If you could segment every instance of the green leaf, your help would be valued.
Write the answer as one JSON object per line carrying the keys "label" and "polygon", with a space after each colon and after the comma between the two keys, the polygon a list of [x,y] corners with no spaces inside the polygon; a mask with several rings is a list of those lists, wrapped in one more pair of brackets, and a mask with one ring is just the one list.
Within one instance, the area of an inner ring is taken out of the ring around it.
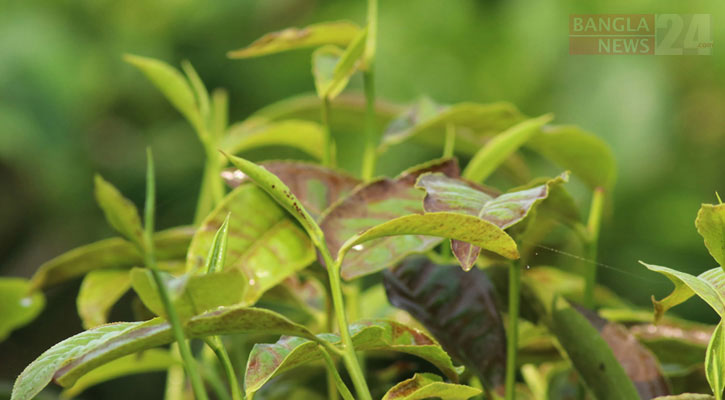
{"label": "green leaf", "polygon": [[717,400],[721,400],[723,391],[725,387],[725,336],[723,333],[723,324],[721,320],[713,334],[707,349],[705,363],[705,369],[707,380]]}
{"label": "green leaf", "polygon": [[301,29],[295,28],[288,28],[284,30],[267,34],[246,47],[238,50],[228,52],[228,57],[233,58],[247,58],[282,52],[292,50],[329,44],[337,45],[345,47],[354,40],[360,31],[359,27],[351,22],[343,21],[331,22],[313,24]]}
{"label": "green leaf", "polygon": [[485,142],[485,137],[504,131],[524,118],[514,105],[502,102],[489,104],[471,103],[460,103],[449,106],[441,106],[428,99],[424,99],[402,113],[388,126],[378,150],[383,153],[388,147],[414,138],[418,141],[432,146],[443,147],[444,133],[447,125],[452,124],[456,129],[456,150],[466,154],[473,155]]}
{"label": "green leaf", "polygon": [[[144,264],[141,255],[134,245],[121,238],[112,238],[103,240],[71,250],[42,264],[31,279],[33,290],[45,289],[49,287],[83,275],[93,270],[127,268]],[[158,261],[180,260],[184,258],[194,231],[193,227],[178,227],[154,234],[154,243],[155,255]]]}
{"label": "green leaf", "polygon": [[228,232],[229,222],[231,214],[228,213],[222,224],[213,237],[212,242],[206,261],[204,268],[204,273],[214,273],[223,270],[224,268],[226,258],[228,239]]}
{"label": "green leaf", "polygon": [[[630,332],[643,344],[654,353],[656,357],[662,365],[667,375],[676,376],[682,376],[696,371],[700,371],[705,362],[706,349],[712,335],[713,327],[666,318],[661,322],[654,324],[637,324],[629,327]],[[603,316],[611,315],[614,310],[599,310]],[[648,321],[652,320],[652,313],[647,311]]]}
{"label": "green leaf", "polygon": [[441,378],[435,374],[425,373],[416,373],[413,378],[408,379],[397,384],[389,390],[384,396],[382,400],[420,400],[434,398],[445,400],[466,400],[474,396],[481,394],[481,390],[468,386],[443,382]]}
{"label": "green leaf", "polygon": [[[447,212],[466,215],[481,219],[491,223],[501,229],[506,229],[516,224],[526,218],[535,205],[547,198],[551,187],[556,186],[568,181],[568,173],[548,181],[543,185],[524,190],[498,195],[487,189],[460,179],[451,178],[439,173],[422,175],[416,183],[416,187],[425,190],[424,209],[427,213]],[[470,270],[478,258],[481,249],[463,241],[451,240],[451,247],[453,252],[464,270]],[[502,253],[495,249],[487,248],[498,253]],[[516,258],[509,253],[508,258]]]}
{"label": "green leaf", "polygon": [[252,304],[266,291],[297,271],[306,267],[316,259],[314,247],[305,233],[284,210],[280,207],[260,188],[252,184],[243,184],[228,194],[211,214],[202,222],[189,247],[187,258],[187,271],[198,271],[205,265],[215,234],[227,216],[231,213],[229,224],[229,239],[227,249],[228,259],[225,265],[225,270],[238,270],[242,272],[249,285],[243,301]]}
{"label": "green leaf", "polygon": [[98,204],[104,212],[106,219],[114,229],[127,239],[136,245],[140,249],[144,249],[143,238],[144,230],[136,207],[131,201],[126,198],[111,184],[103,179],[100,175],[95,175],[95,188],[94,192]]}
{"label": "green leaf", "polygon": [[[384,178],[371,182],[359,187],[324,213],[320,221],[320,226],[325,233],[328,248],[334,256],[347,240],[374,227],[402,216],[423,213],[422,202],[424,194],[414,186],[417,177],[426,172],[441,172],[451,176],[457,176],[459,171],[456,160],[448,159],[432,161],[404,172],[394,179]],[[348,280],[379,271],[395,264],[409,254],[426,251],[436,246],[443,239],[418,235],[387,237],[353,249],[342,262],[342,277]]]}
{"label": "green leaf", "polygon": [[528,146],[563,168],[569,170],[592,188],[601,187],[611,189],[616,179],[616,162],[611,149],[602,139],[575,126],[552,126],[543,128],[540,134],[535,136],[529,141]]}
{"label": "green leaf", "polygon": [[45,304],[45,298],[41,292],[32,292],[32,288],[30,282],[21,278],[2,277],[0,280],[0,341],[6,339],[14,329],[20,328],[30,322],[38,316],[43,309]]}
{"label": "green leaf", "polygon": [[[526,271],[526,275],[543,286],[551,288],[571,301],[577,303],[582,303],[585,284],[584,279],[580,274],[571,273],[555,267],[547,266],[537,266]],[[597,285],[594,292],[594,299],[597,306],[626,310],[633,306],[604,285]],[[651,318],[651,313],[646,314]]]}
{"label": "green leaf", "polygon": [[723,300],[723,285],[725,285],[725,273],[722,268],[714,268],[704,272],[698,276],[694,276],[689,274],[665,267],[648,264],[641,261],[639,262],[652,271],[657,272],[667,277],[675,286],[673,292],[665,298],[659,301],[652,299],[654,305],[655,317],[655,321],[659,321],[667,310],[687,300],[695,294],[696,294],[713,308],[721,317],[725,317],[725,304]]}
{"label": "green leaf", "polygon": [[[270,161],[259,164],[276,176],[285,183],[302,204],[312,217],[318,220],[323,211],[342,198],[350,193],[361,181],[343,172],[332,169],[315,164],[290,161]],[[230,187],[236,187],[246,180],[246,175],[237,170],[228,170],[223,172],[222,176]]]}
{"label": "green leaf", "polygon": [[316,122],[293,119],[261,124],[239,123],[234,125],[229,129],[229,133],[223,138],[220,147],[226,152],[233,154],[238,154],[245,151],[267,146],[286,146],[296,148],[318,159],[322,158],[324,138],[325,133],[320,124]]}
{"label": "green leaf", "polygon": [[475,182],[482,182],[488,178],[504,161],[539,132],[542,126],[554,119],[552,114],[547,114],[542,116],[524,121],[515,125],[503,132],[495,136],[490,140],[475,154],[463,172],[463,177]]}
{"label": "green leaf", "polygon": [[203,121],[210,122],[211,112],[211,102],[209,94],[203,82],[190,62],[186,60],[181,62],[182,70],[183,70],[194,92],[199,112]]}
{"label": "green leaf", "polygon": [[90,387],[117,378],[137,374],[158,371],[163,371],[174,365],[179,364],[179,361],[172,356],[169,352],[164,350],[151,349],[137,354],[131,354],[117,359],[91,371],[87,374],[78,379],[74,385],[64,390],[61,394],[62,398],[72,398],[77,396]]}
{"label": "green leaf", "polygon": [[705,394],[683,393],[683,394],[668,396],[660,396],[652,400],[711,400],[715,399],[713,396]]}
{"label": "green leaf", "polygon": [[[157,318],[146,322],[128,322],[105,325],[82,332],[57,344],[42,354],[22,372],[15,382],[11,400],[30,400],[44,388],[52,379],[65,387],[69,387],[76,383],[79,378],[98,367],[121,357],[174,342],[174,338],[170,325],[161,319]],[[282,316],[267,310],[239,306],[223,308],[193,317],[184,327],[187,338],[198,338],[215,335],[246,333],[265,334],[286,334],[316,339],[305,327],[294,323]]]}
{"label": "green leaf", "polygon": [[[172,302],[181,321],[185,322],[193,316],[219,307],[240,304],[243,300],[248,279],[235,269],[222,272],[200,275],[186,275],[176,278],[167,274],[163,275]],[[155,314],[166,318],[166,312],[150,269],[134,268],[131,272],[131,285],[145,306]]]}
{"label": "green leaf", "polygon": [[393,305],[408,312],[425,326],[451,356],[458,360],[477,375],[486,387],[494,390],[503,384],[506,361],[506,334],[501,315],[499,311],[496,291],[486,274],[478,268],[465,272],[456,266],[444,266],[435,264],[422,257],[410,258],[394,269],[384,271],[384,278],[383,282],[388,298]]}
{"label": "green leaf", "polygon": [[154,59],[128,54],[124,56],[124,60],[129,63],[140,69],[147,77],[162,93],[169,101],[190,123],[196,130],[200,134],[205,131],[203,118],[197,106],[194,92],[186,78],[176,69],[166,63]]}
{"label": "green leaf", "polygon": [[89,329],[107,323],[110,310],[117,301],[127,292],[131,285],[131,279],[128,270],[106,269],[108,270],[98,270],[92,271],[85,276],[81,285],[77,299],[77,308],[85,329]]}
{"label": "green leaf", "polygon": [[[437,367],[451,380],[457,381],[458,374],[462,372],[462,368],[454,366],[450,358],[435,341],[424,333],[408,326],[394,321],[376,320],[369,320],[350,324],[350,330],[356,351],[393,351],[406,353],[421,357]],[[323,358],[316,342],[297,337],[282,337],[276,344],[256,344],[250,354],[245,379],[245,386],[248,394],[258,391],[263,385],[275,376],[281,373]],[[342,346],[339,336],[335,334],[325,333],[316,336],[320,339],[334,344],[338,347]]]}
{"label": "green leaf", "polygon": [[704,238],[705,244],[713,258],[725,269],[725,204],[714,205],[708,204],[703,204],[699,211],[695,222],[698,232]]}
{"label": "green leaf", "polygon": [[315,78],[315,84],[318,95],[321,99],[334,99],[342,92],[347,85],[351,76],[360,66],[365,46],[368,31],[365,27],[342,53],[339,48],[332,46],[324,46],[317,50],[313,54],[313,74]]}

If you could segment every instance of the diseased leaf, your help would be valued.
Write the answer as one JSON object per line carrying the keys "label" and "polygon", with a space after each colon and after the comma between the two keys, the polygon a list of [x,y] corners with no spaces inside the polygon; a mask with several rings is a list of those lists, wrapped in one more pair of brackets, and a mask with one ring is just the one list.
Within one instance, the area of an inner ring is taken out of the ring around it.
{"label": "diseased leaf", "polygon": [[[184,275],[177,278],[164,273],[163,277],[172,301],[180,320],[184,322],[193,316],[223,306],[229,306],[242,303],[247,285],[247,279],[237,270],[232,269],[223,272],[200,275]],[[167,318],[165,308],[150,270],[139,268],[133,268],[130,274],[132,287],[146,307],[155,314]]]}
{"label": "diseased leaf", "polygon": [[[451,178],[439,173],[421,175],[415,187],[425,190],[424,209],[426,213],[448,212],[470,216],[488,221],[501,229],[506,229],[526,218],[532,208],[538,203],[547,198],[551,186],[559,185],[568,180],[568,174],[564,174],[547,182],[543,185],[524,190],[498,195],[491,191],[460,179]],[[464,270],[470,270],[478,258],[481,248],[464,241],[452,240],[451,245],[453,252]],[[486,248],[498,253],[495,249]]]}
{"label": "diseased leaf", "polygon": [[[41,355],[22,372],[15,382],[11,400],[30,400],[44,388],[52,379],[65,387],[69,387],[76,383],[80,377],[94,369],[109,362],[130,354],[171,343],[175,340],[169,324],[159,318],[144,322],[127,322],[104,325],[82,332],[55,345]],[[187,338],[197,338],[215,335],[246,333],[287,334],[316,339],[305,327],[294,323],[282,316],[267,310],[239,306],[222,308],[191,318],[184,328]]]}
{"label": "diseased leaf", "polygon": [[[272,161],[259,164],[283,181],[313,218],[318,220],[323,211],[352,191],[361,181],[343,172],[332,169],[315,164],[290,161]],[[237,170],[225,170],[222,175],[230,187],[236,187],[246,180],[246,175]]]}
{"label": "diseased leaf", "polygon": [[695,222],[698,232],[704,239],[705,244],[713,258],[725,269],[725,204],[714,205],[708,204],[703,204],[699,211]]}
{"label": "diseased leaf", "polygon": [[[134,245],[121,238],[112,238],[85,245],[69,251],[42,264],[31,279],[32,289],[36,290],[45,289],[49,287],[83,275],[93,270],[127,268],[144,264],[142,257]],[[179,227],[156,233],[154,237],[154,245],[155,255],[158,261],[180,260],[184,258],[194,231],[193,227]]]}
{"label": "diseased leaf", "polygon": [[[417,356],[428,361],[437,367],[450,379],[454,381],[458,381],[458,374],[462,372],[462,368],[454,366],[450,358],[435,341],[424,333],[415,329],[394,321],[376,320],[366,320],[351,324],[350,331],[356,351],[368,351],[379,350],[401,352]],[[273,377],[281,373],[322,358],[316,342],[297,337],[283,337],[275,344],[256,344],[249,357],[245,379],[245,386],[248,394],[258,390]],[[340,347],[341,341],[338,335],[327,333],[316,335],[320,340],[324,340]]]}
{"label": "diseased leaf", "polygon": [[707,380],[717,400],[721,400],[723,391],[725,387],[725,336],[723,332],[723,322],[721,321],[713,333],[712,337],[706,352],[705,369]]}
{"label": "diseased leaf", "polygon": [[408,312],[425,326],[451,356],[459,360],[479,377],[486,387],[493,389],[503,385],[506,360],[506,335],[502,319],[498,308],[495,290],[491,282],[484,272],[478,269],[465,272],[456,266],[445,266],[437,265],[422,257],[410,258],[394,269],[384,271],[384,285],[388,298],[393,305]]}
{"label": "diseased leaf", "polygon": [[187,258],[187,271],[198,271],[204,266],[215,234],[227,216],[231,213],[229,224],[229,237],[225,270],[235,269],[242,272],[249,284],[243,302],[252,304],[266,291],[297,271],[303,269],[315,260],[315,252],[311,242],[303,230],[299,228],[288,214],[280,207],[260,188],[252,184],[243,184],[228,194],[211,214],[202,222],[189,247]]}
{"label": "diseased leaf", "polygon": [[665,267],[648,264],[641,261],[639,262],[652,271],[658,272],[666,276],[675,286],[672,293],[665,298],[658,301],[652,298],[655,315],[655,321],[659,321],[667,310],[687,300],[695,294],[696,294],[713,308],[721,317],[725,317],[725,303],[723,303],[723,288],[725,284],[725,273],[722,268],[714,268],[704,272],[698,276],[694,276],[689,274]]}
{"label": "diseased leaf", "polygon": [[553,117],[550,113],[536,118],[530,119],[519,123],[498,134],[489,140],[473,157],[463,172],[463,177],[475,182],[482,182],[487,178],[511,155],[538,133],[543,125],[551,121]]}
{"label": "diseased leaf", "polygon": [[29,281],[21,278],[3,277],[0,280],[0,341],[6,339],[14,329],[20,328],[30,322],[38,316],[43,309],[45,304],[45,298],[41,292],[33,292]]}
{"label": "diseased leaf", "polygon": [[107,221],[118,232],[127,239],[136,245],[140,249],[144,247],[143,242],[143,228],[137,208],[131,201],[127,199],[111,184],[103,179],[100,175],[95,175],[95,188],[94,192],[98,204],[103,211]]}
{"label": "diseased leaf", "polygon": [[61,395],[64,398],[72,398],[77,396],[90,387],[117,378],[137,374],[158,371],[163,371],[174,365],[178,365],[180,361],[176,360],[167,350],[150,349],[137,354],[132,354],[119,358],[91,371],[87,374],[78,379],[74,385],[64,390]]}
{"label": "diseased leaf", "polygon": [[346,49],[342,53],[337,47],[331,46],[326,46],[316,50],[313,54],[313,74],[315,78],[315,84],[318,95],[321,98],[333,99],[342,92],[347,85],[351,76],[359,67],[362,62],[362,58],[368,33],[367,28],[363,28]]}
{"label": "diseased leaf", "polygon": [[[321,216],[320,226],[325,233],[328,248],[333,255],[337,254],[347,240],[360,233],[401,216],[422,214],[423,192],[414,188],[416,178],[426,172],[441,172],[450,176],[457,176],[459,171],[456,160],[449,159],[432,161],[404,172],[394,179],[384,178],[360,186],[349,195],[337,203]],[[353,247],[342,262],[342,277],[349,280],[381,270],[397,263],[409,254],[427,251],[442,241],[440,238],[417,235],[386,237],[359,247]]]}
{"label": "diseased leaf", "polygon": [[616,163],[611,149],[605,142],[595,135],[584,131],[575,126],[552,126],[543,128],[541,133],[535,136],[529,141],[528,146],[563,168],[571,171],[573,175],[577,176],[592,188],[601,187],[611,189],[616,179]]}
{"label": "diseased leaf", "polygon": [[127,292],[130,287],[130,276],[128,270],[108,269],[92,271],[85,276],[81,285],[77,298],[77,307],[78,313],[83,323],[84,328],[89,329],[107,323],[110,310],[117,301]]}
{"label": "diseased leaf", "polygon": [[413,378],[408,379],[397,384],[388,391],[384,396],[382,400],[420,400],[432,398],[437,398],[443,400],[466,400],[481,393],[481,390],[468,386],[443,382],[441,378],[435,374],[425,373],[416,373]]}
{"label": "diseased leaf", "polygon": [[299,149],[319,160],[322,156],[325,133],[320,124],[316,122],[293,119],[260,124],[240,123],[234,125],[229,129],[229,133],[221,140],[220,146],[226,153],[235,154],[266,146],[286,146]]}
{"label": "diseased leaf", "polygon": [[124,60],[129,63],[140,69],[147,77],[162,93],[169,101],[190,123],[198,132],[204,132],[204,122],[197,105],[194,93],[186,78],[176,69],[166,63],[154,59],[128,54],[124,56]]}
{"label": "diseased leaf", "polygon": [[228,57],[233,58],[248,58],[303,48],[319,46],[329,44],[337,45],[345,47],[354,40],[360,31],[359,27],[351,22],[343,21],[329,22],[310,25],[302,29],[294,28],[288,28],[284,30],[267,34],[243,49],[228,52]]}
{"label": "diseased leaf", "polygon": [[629,331],[621,325],[605,320],[592,311],[579,307],[578,310],[596,329],[609,346],[615,356],[638,391],[640,398],[649,399],[659,396],[670,394],[667,382],[662,374],[658,361],[651,352],[641,345]]}

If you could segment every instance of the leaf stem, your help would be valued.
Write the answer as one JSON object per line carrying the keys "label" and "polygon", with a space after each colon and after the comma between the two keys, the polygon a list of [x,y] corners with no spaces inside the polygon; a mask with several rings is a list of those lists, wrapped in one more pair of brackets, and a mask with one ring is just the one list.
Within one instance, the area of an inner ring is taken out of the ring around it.
{"label": "leaf stem", "polygon": [[455,126],[451,123],[446,124],[445,139],[443,154],[443,158],[450,158],[454,156],[455,144]]}
{"label": "leaf stem", "polygon": [[354,398],[337,371],[335,364],[331,357],[324,347],[319,346],[319,350],[321,351],[322,355],[327,367],[328,373],[328,377],[331,377],[333,385],[329,387],[330,391],[330,399],[336,399],[338,391],[342,396],[344,400],[354,400]]}
{"label": "leaf stem", "polygon": [[329,122],[330,104],[330,99],[327,97],[323,97],[321,105],[321,122],[324,132],[323,155],[323,159],[322,161],[324,166],[334,167],[336,163],[335,160],[335,143],[332,134]]}
{"label": "leaf stem", "polygon": [[153,237],[154,227],[155,205],[155,179],[153,159],[150,147],[147,150],[147,179],[145,212],[144,249],[143,249],[145,264],[150,269],[161,299],[181,355],[194,392],[197,400],[207,400],[208,398],[200,375],[197,369],[196,362],[193,356],[189,345],[185,338],[182,326],[179,319],[177,312],[173,305],[155,260]]}
{"label": "leaf stem", "polygon": [[376,102],[374,69],[377,38],[377,26],[378,4],[378,0],[368,0],[368,7],[367,14],[368,22],[367,26],[368,32],[365,45],[363,79],[364,91],[366,102],[366,112],[365,141],[362,165],[361,175],[364,181],[370,181],[375,174],[377,158],[377,153],[378,135],[376,131],[376,117],[375,102]]}
{"label": "leaf stem", "polygon": [[591,202],[590,210],[586,229],[587,235],[587,239],[585,243],[586,255],[587,259],[594,263],[587,263],[585,270],[585,282],[584,305],[589,308],[594,308],[594,293],[596,284],[597,268],[596,264],[598,249],[598,242],[604,202],[605,192],[603,188],[599,187],[594,190]]}
{"label": "leaf stem", "polygon": [[238,382],[236,374],[232,365],[231,360],[221,340],[217,335],[206,339],[205,342],[217,356],[228,380],[232,396],[232,400],[243,400],[243,396]]}
{"label": "leaf stem", "polygon": [[202,181],[199,197],[197,204],[194,221],[194,225],[199,225],[201,222],[224,197],[224,188],[222,179],[220,175],[221,170],[221,166],[218,153],[214,145],[205,143],[206,158],[203,172]]}
{"label": "leaf stem", "polygon": [[509,319],[507,339],[507,356],[505,386],[505,400],[515,400],[515,386],[518,340],[518,326],[520,297],[521,275],[521,264],[518,262],[513,262],[509,267],[509,306],[508,304]]}

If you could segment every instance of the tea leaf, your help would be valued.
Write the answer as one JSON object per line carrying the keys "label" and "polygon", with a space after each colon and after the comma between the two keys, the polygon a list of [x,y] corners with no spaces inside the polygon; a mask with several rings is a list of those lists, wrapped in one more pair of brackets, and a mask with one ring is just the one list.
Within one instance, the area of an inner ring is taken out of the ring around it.
{"label": "tea leaf", "polygon": [[487,178],[511,155],[540,131],[541,127],[553,119],[553,115],[547,114],[542,116],[524,121],[515,125],[503,132],[495,136],[490,140],[475,154],[463,172],[463,177],[475,182],[482,182]]}
{"label": "tea leaf", "polygon": [[213,273],[223,270],[226,258],[228,238],[228,232],[229,222],[231,214],[228,213],[222,224],[213,237],[210,249],[206,259],[206,262],[204,266],[204,274]]}
{"label": "tea leaf", "polygon": [[[236,269],[223,272],[200,275],[186,275],[176,278],[167,274],[163,275],[172,302],[182,323],[186,321],[193,316],[219,307],[240,304],[246,291],[247,279]],[[155,314],[166,318],[166,312],[150,270],[139,268],[133,268],[130,274],[132,287],[146,307]]]}
{"label": "tea leaf", "polygon": [[78,379],[74,385],[66,389],[61,393],[61,397],[67,399],[76,397],[88,388],[107,381],[121,377],[137,374],[158,371],[163,371],[174,365],[179,364],[179,361],[172,356],[168,351],[164,350],[151,349],[137,354],[132,354],[119,358],[91,371],[87,374]]}
{"label": "tea leaf", "polygon": [[187,257],[187,271],[199,271],[205,264],[216,232],[230,213],[227,253],[227,260],[224,271],[237,270],[242,272],[248,282],[248,287],[243,302],[252,304],[266,291],[297,271],[303,269],[315,260],[315,251],[308,237],[281,207],[274,203],[262,189],[252,184],[244,184],[230,192],[202,223],[191,241]]}
{"label": "tea leaf", "polygon": [[181,64],[183,70],[194,92],[199,112],[203,121],[210,122],[211,112],[211,102],[209,94],[203,82],[190,62],[185,60]]}
{"label": "tea leaf", "polygon": [[432,398],[437,398],[443,400],[466,400],[474,396],[481,394],[481,390],[468,386],[443,382],[441,378],[435,374],[425,373],[416,373],[413,377],[397,384],[388,391],[384,396],[382,400],[420,400]]}
{"label": "tea leaf", "polygon": [[496,388],[503,384],[506,359],[506,335],[501,315],[498,309],[495,289],[486,274],[478,268],[465,272],[456,266],[444,266],[435,264],[421,257],[408,259],[396,268],[384,271],[384,278],[383,282],[388,298],[393,305],[408,312],[425,326],[452,357],[462,361],[464,365],[478,376],[487,388]]}
{"label": "tea leaf", "polygon": [[721,317],[725,316],[725,305],[723,302],[722,288],[725,283],[725,273],[722,268],[714,268],[704,272],[698,276],[694,276],[689,274],[665,267],[648,264],[641,261],[639,262],[652,271],[659,272],[668,278],[675,286],[672,293],[665,298],[658,301],[653,298],[655,317],[655,321],[659,321],[667,310],[675,306],[680,304],[696,294],[713,308]]}
{"label": "tea leaf", "polygon": [[[112,238],[85,245],[69,251],[42,264],[31,279],[32,290],[45,289],[49,287],[83,275],[91,271],[102,269],[128,268],[143,264],[143,260],[137,248],[126,240],[119,238]],[[178,260],[184,258],[194,231],[193,227],[179,227],[159,232],[154,235],[154,249],[157,260],[161,261]]]}
{"label": "tea leaf", "polygon": [[[712,327],[697,325],[691,323],[684,325],[678,321],[672,321],[672,318],[665,318],[665,321],[655,324],[642,324],[634,325],[629,328],[633,335],[650,350],[652,351],[663,366],[667,366],[666,371],[668,375],[684,375],[696,369],[701,369],[705,361],[705,353],[713,331]],[[611,314],[611,310],[604,313],[600,311],[602,315]],[[648,312],[649,319],[652,320],[652,313]]]}
{"label": "tea leaf", "polygon": [[723,333],[723,324],[721,320],[713,334],[706,352],[705,369],[707,380],[717,400],[721,400],[723,391],[725,387],[725,336]]}
{"label": "tea leaf", "polygon": [[[69,387],[76,383],[80,377],[100,366],[124,356],[173,342],[174,338],[169,324],[161,319],[157,318],[146,322],[128,322],[105,325],[82,332],[55,345],[41,355],[22,372],[15,382],[11,400],[30,400],[37,394],[53,379],[64,387]],[[262,309],[235,306],[222,308],[191,318],[185,326],[186,338],[199,338],[214,335],[245,333],[294,335],[316,339],[306,328],[290,321],[281,315]]]}
{"label": "tea leaf", "polygon": [[104,212],[106,219],[114,229],[127,239],[136,245],[140,249],[144,249],[143,238],[143,228],[137,208],[131,201],[127,199],[111,184],[103,179],[100,175],[95,175],[95,188],[94,192],[98,204]]}
{"label": "tea leaf", "polygon": [[536,135],[529,141],[528,146],[563,168],[569,170],[592,188],[601,187],[609,189],[613,186],[616,179],[616,163],[612,151],[608,145],[598,137],[575,126],[552,126],[543,128],[540,134]]}
{"label": "tea leaf", "polygon": [[715,399],[713,396],[705,394],[683,393],[683,394],[668,396],[662,396],[652,399],[655,400],[711,400]]}
{"label": "tea leaf", "polygon": [[346,46],[356,38],[360,31],[359,27],[351,22],[343,21],[329,22],[310,25],[302,29],[294,28],[288,28],[284,30],[267,34],[246,47],[241,49],[228,52],[228,57],[233,58],[247,58],[260,56],[309,47],[314,47],[329,44],[342,46]]}
{"label": "tea leaf", "polygon": [[321,99],[333,99],[342,92],[347,85],[351,76],[359,68],[364,50],[368,31],[365,27],[342,53],[339,48],[332,46],[324,46],[317,50],[313,54],[313,74],[315,77],[315,84],[318,95]]}
{"label": "tea leaf", "polygon": [[[315,164],[290,161],[271,161],[259,163],[266,169],[285,183],[302,204],[312,217],[318,220],[323,211],[340,199],[350,193],[361,181],[345,173]],[[223,172],[222,176],[230,187],[236,187],[246,180],[246,175],[237,170],[228,170]]]}
{"label": "tea leaf", "polygon": [[198,109],[194,93],[187,80],[178,70],[159,60],[128,54],[124,56],[124,60],[129,63],[140,69],[147,77],[162,93],[169,101],[190,123],[198,133],[205,131],[203,118]]}
{"label": "tea leaf", "polygon": [[33,292],[29,281],[21,278],[3,277],[0,280],[0,341],[6,339],[14,329],[20,328],[35,319],[43,309],[45,304],[45,298],[41,292]]}
{"label": "tea leaf", "polygon": [[[415,189],[414,185],[418,176],[426,172],[441,172],[451,176],[457,176],[459,171],[456,160],[435,160],[404,172],[394,179],[384,178],[371,182],[359,187],[324,213],[320,221],[320,226],[324,232],[328,247],[333,255],[341,249],[345,241],[372,228],[402,216],[423,213],[422,202],[424,195],[422,191]],[[361,247],[354,248],[342,261],[342,277],[348,280],[379,271],[397,263],[409,254],[427,251],[442,241],[440,238],[417,235],[386,237]]]}
{"label": "tea leaf", "polygon": [[92,271],[85,276],[81,285],[77,298],[77,305],[78,313],[83,323],[84,329],[89,329],[104,324],[108,322],[108,315],[112,306],[127,292],[131,285],[129,271],[127,270],[120,270],[113,269],[109,270],[98,270]]}
{"label": "tea leaf", "polygon": [[[546,287],[553,288],[558,293],[564,296],[569,300],[575,303],[581,303],[583,300],[583,294],[585,285],[584,278],[579,274],[571,273],[555,267],[545,266],[537,266],[526,271],[526,276],[541,285]],[[633,306],[605,286],[598,285],[595,288],[594,295],[595,305],[603,307],[610,307],[616,309],[627,310]],[[647,314],[651,319],[651,313]],[[602,316],[609,318],[607,315]]]}
{"label": "tea leaf", "polygon": [[[530,189],[498,195],[491,191],[460,179],[449,178],[441,173],[422,175],[416,183],[416,187],[425,190],[424,207],[426,213],[448,212],[470,216],[482,219],[493,224],[500,229],[506,229],[526,218],[530,211],[537,204],[548,197],[550,187],[558,185],[568,181],[568,173],[548,181],[543,185],[534,187]],[[468,242],[452,240],[451,245],[453,252],[464,270],[470,270],[478,258],[481,249]],[[495,252],[500,252],[495,249],[486,248]]]}
{"label": "tea leaf", "polygon": [[[334,79],[334,73],[339,62],[344,52],[341,48],[333,45],[326,45],[315,50],[312,54],[312,71],[316,92],[319,98],[323,99],[327,98]],[[343,84],[346,86],[349,80],[349,75]]]}
{"label": "tea leaf", "polygon": [[[450,358],[435,341],[424,333],[400,323],[394,321],[376,320],[369,320],[350,324],[350,330],[356,351],[394,351],[415,355],[428,361],[437,367],[451,380],[457,381],[462,368],[454,367]],[[323,358],[316,342],[297,337],[282,337],[276,344],[256,344],[250,354],[245,379],[245,386],[248,394],[258,391],[265,383],[278,374]],[[319,340],[324,340],[333,344],[338,347],[342,345],[339,336],[335,334],[325,333],[317,335]]]}
{"label": "tea leaf", "polygon": [[704,238],[705,244],[713,258],[725,269],[725,204],[714,205],[708,204],[703,204],[699,211],[695,222],[698,232]]}
{"label": "tea leaf", "polygon": [[242,123],[233,125],[226,136],[222,140],[220,146],[227,153],[236,154],[253,149],[268,146],[288,146],[301,150],[317,159],[322,159],[324,132],[321,126],[315,122],[300,120],[283,120],[281,121],[252,126]]}

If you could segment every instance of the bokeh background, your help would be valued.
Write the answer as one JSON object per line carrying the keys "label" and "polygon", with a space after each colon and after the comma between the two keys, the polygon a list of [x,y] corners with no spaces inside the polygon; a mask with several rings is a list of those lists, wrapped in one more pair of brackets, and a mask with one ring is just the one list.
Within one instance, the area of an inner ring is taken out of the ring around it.
{"label": "bokeh background", "polygon": [[[381,0],[376,90],[381,98],[405,104],[425,94],[442,103],[509,100],[530,116],[553,111],[557,122],[578,124],[611,144],[619,167],[612,212],[602,231],[599,260],[613,268],[602,268],[599,280],[633,302],[648,307],[650,294],[666,295],[671,284],[637,264],[639,259],[696,273],[715,266],[693,225],[700,203],[715,202],[715,191],[725,194],[725,53],[719,50],[725,39],[722,1],[624,0],[567,1]],[[131,53],[158,58],[176,65],[185,58],[191,61],[209,88],[227,87],[231,98],[230,120],[239,122],[258,109],[283,98],[315,90],[310,75],[310,52],[305,50],[250,60],[228,60],[225,52],[245,45],[266,32],[320,21],[342,19],[365,23],[365,1],[249,0],[203,2],[196,0],[133,1],[129,0],[0,0],[0,275],[29,277],[42,262],[78,245],[113,235],[92,197],[92,175],[98,171],[140,205],[143,199],[144,147],[153,145],[158,171],[160,228],[191,223],[204,155],[191,128],[139,71],[121,61],[122,54]],[[568,51],[568,15],[586,13],[712,13],[713,56],[569,56]],[[0,381],[10,382],[23,366],[52,344],[81,330],[73,303],[78,283],[61,286],[48,293],[48,306],[36,322],[16,332],[0,346]],[[691,319],[713,322],[716,316],[699,300],[692,300],[674,311]],[[429,155],[407,151],[383,173],[425,159]],[[88,392],[102,398],[115,398],[113,393]],[[351,89],[361,87],[357,77]],[[586,197],[578,199],[586,210]]]}

